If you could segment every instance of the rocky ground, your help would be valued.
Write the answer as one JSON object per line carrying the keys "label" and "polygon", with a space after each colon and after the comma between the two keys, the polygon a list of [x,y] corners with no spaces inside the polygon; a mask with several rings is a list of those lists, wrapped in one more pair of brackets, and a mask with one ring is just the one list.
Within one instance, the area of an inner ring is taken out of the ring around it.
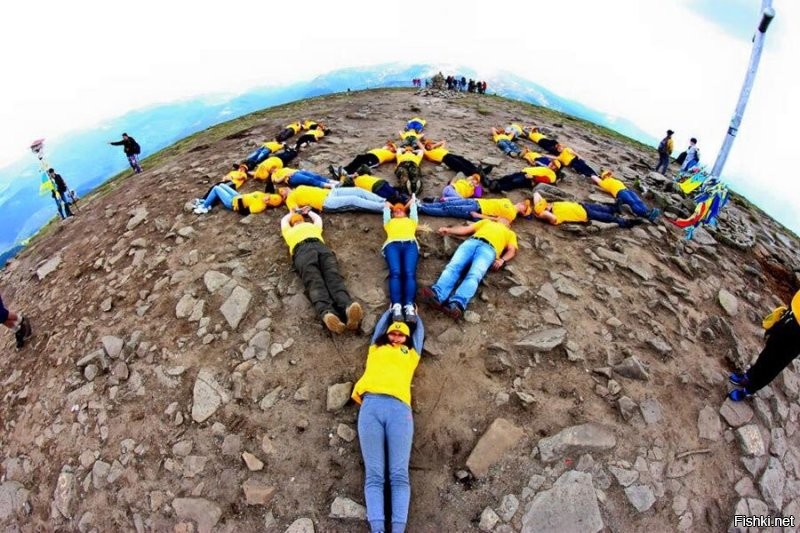
{"label": "rocky ground", "polygon": [[[487,129],[514,121],[545,127],[597,166],[609,167],[672,214],[687,214],[692,206],[648,168],[657,161],[655,151],[583,122],[524,104],[476,94],[457,98],[393,90],[341,94],[267,110],[195,135],[145,161],[146,173],[117,180],[80,204],[78,217],[50,228],[0,274],[4,301],[30,314],[36,332],[28,347],[17,353],[9,334],[2,335],[0,433],[0,521],[8,531],[368,531],[363,518],[363,471],[356,433],[357,406],[348,401],[351,385],[362,373],[371,326],[387,304],[380,218],[366,213],[326,216],[325,241],[336,251],[352,292],[368,311],[361,334],[332,337],[313,316],[278,232],[279,210],[243,218],[220,209],[198,217],[185,204],[223,176],[231,165],[291,120],[308,117],[327,122],[336,133],[301,153],[300,166],[321,171],[394,137],[407,119],[418,114],[428,119],[428,137],[448,140],[452,152],[500,164],[492,173],[501,176],[522,166],[494,148]],[[717,232],[700,231],[693,242],[683,241],[681,231],[663,221],[626,231],[602,226],[550,227],[533,220],[515,222],[522,250],[505,271],[488,275],[462,324],[423,309],[428,335],[426,352],[414,382],[415,438],[411,462],[412,500],[409,531],[721,531],[732,525],[734,514],[800,515],[800,379],[794,366],[748,404],[725,401],[727,372],[751,360],[762,347],[761,316],[798,287],[790,267],[798,264],[797,238],[740,199],[728,205]],[[430,231],[455,221],[425,219],[419,280],[433,282],[458,242]],[[565,181],[544,194],[609,201],[569,170]],[[425,162],[425,195],[435,195],[453,173]]]}

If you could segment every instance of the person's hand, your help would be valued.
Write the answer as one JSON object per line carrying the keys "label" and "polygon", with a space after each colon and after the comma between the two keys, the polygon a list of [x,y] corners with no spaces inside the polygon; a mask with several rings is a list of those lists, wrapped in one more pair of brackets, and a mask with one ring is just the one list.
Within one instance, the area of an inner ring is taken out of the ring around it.
{"label": "person's hand", "polygon": [[500,270],[504,265],[505,267],[505,260],[501,258],[498,258],[494,260],[494,261],[491,268],[492,271],[496,271]]}
{"label": "person's hand", "polygon": [[444,236],[449,235],[450,231],[450,228],[446,227],[442,227],[438,229],[438,232],[439,234]]}
{"label": "person's hand", "polygon": [[310,206],[306,206],[302,208],[301,212],[303,215],[307,215],[311,210],[311,208]]}

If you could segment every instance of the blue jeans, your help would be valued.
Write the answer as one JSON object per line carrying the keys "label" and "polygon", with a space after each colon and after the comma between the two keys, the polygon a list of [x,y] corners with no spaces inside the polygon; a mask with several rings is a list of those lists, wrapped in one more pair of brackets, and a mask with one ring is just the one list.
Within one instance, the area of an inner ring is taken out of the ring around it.
{"label": "blue jeans", "polygon": [[680,170],[684,172],[687,171],[694,166],[699,162],[696,158],[691,160],[686,160]]}
{"label": "blue jeans", "polygon": [[389,286],[390,300],[392,304],[399,303],[403,305],[413,304],[415,299],[417,282],[416,281],[416,271],[419,254],[417,243],[413,241],[395,241],[387,244],[382,250],[389,269]]}
{"label": "blue jeans", "polygon": [[133,170],[137,173],[141,173],[142,171],[138,161],[138,156],[135,154],[128,154],[127,157],[129,164]]}
{"label": "blue jeans", "polygon": [[365,497],[368,519],[372,531],[385,531],[384,500],[385,473],[387,460],[388,466],[392,508],[392,531],[402,531],[407,521],[410,498],[409,465],[413,434],[413,418],[411,408],[400,400],[387,395],[373,394],[365,394],[359,411],[358,420],[358,435],[365,468]]}
{"label": "blue jeans", "polygon": [[[458,304],[464,310],[476,292],[479,284],[496,258],[496,253],[493,247],[485,241],[474,238],[469,238],[459,246],[432,289],[438,301],[444,303],[449,300]],[[466,273],[460,284],[456,287],[461,275],[466,269]],[[455,287],[455,292],[450,296]]]}
{"label": "blue jeans", "polygon": [[219,200],[228,209],[232,209],[233,199],[234,197],[240,195],[237,191],[228,185],[222,184],[214,186],[205,199],[203,206],[208,209],[209,209],[213,206],[215,201]]}
{"label": "blue jeans", "polygon": [[665,153],[659,153],[659,161],[656,167],[655,171],[666,175],[670,161],[669,154]]}
{"label": "blue jeans", "polygon": [[423,203],[418,206],[419,213],[431,216],[459,218],[472,220],[471,212],[480,212],[480,207],[477,201],[472,199],[454,198],[450,198],[445,200],[429,203]]}
{"label": "blue jeans", "polygon": [[253,168],[268,158],[271,153],[270,149],[264,146],[260,146],[247,157],[245,161],[249,168]]}
{"label": "blue jeans", "polygon": [[385,199],[371,192],[355,187],[337,188],[332,189],[323,203],[323,211],[330,212],[360,210],[382,213],[385,202]]}
{"label": "blue jeans", "polygon": [[321,188],[325,188],[329,183],[333,183],[332,180],[306,170],[299,170],[291,175],[288,180],[289,186],[296,187],[304,185]]}
{"label": "blue jeans", "polygon": [[627,221],[621,217],[619,217],[616,210],[616,206],[612,206],[603,204],[582,203],[582,207],[586,210],[589,221],[594,220],[601,222],[612,223],[616,223],[624,227],[629,227]]}
{"label": "blue jeans", "polygon": [[627,189],[622,189],[617,196],[617,204],[625,204],[629,205],[636,216],[643,217],[649,217],[651,210],[647,206],[635,192]]}
{"label": "blue jeans", "polygon": [[504,153],[508,155],[514,154],[521,155],[521,150],[517,144],[512,141],[508,140],[499,140],[496,144]]}

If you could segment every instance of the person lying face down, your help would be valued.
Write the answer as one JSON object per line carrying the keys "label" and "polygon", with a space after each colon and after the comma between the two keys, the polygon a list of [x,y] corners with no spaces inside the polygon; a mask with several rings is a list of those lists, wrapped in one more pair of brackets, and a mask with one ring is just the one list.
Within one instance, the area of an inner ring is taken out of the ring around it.
{"label": "person lying face down", "polygon": [[589,223],[592,219],[600,222],[615,223],[624,228],[629,228],[641,223],[641,219],[626,219],[620,216],[615,207],[601,204],[581,203],[564,201],[548,202],[536,191],[533,200],[533,212],[534,216],[553,225],[558,225],[564,223]]}

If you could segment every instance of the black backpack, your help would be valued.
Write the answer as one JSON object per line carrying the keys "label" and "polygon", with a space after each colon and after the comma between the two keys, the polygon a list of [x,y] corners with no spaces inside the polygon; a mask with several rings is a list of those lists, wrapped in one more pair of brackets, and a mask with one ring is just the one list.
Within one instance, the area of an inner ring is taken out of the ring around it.
{"label": "black backpack", "polygon": [[134,140],[131,137],[132,145],[132,153],[138,156],[141,152],[141,148],[139,144]]}

